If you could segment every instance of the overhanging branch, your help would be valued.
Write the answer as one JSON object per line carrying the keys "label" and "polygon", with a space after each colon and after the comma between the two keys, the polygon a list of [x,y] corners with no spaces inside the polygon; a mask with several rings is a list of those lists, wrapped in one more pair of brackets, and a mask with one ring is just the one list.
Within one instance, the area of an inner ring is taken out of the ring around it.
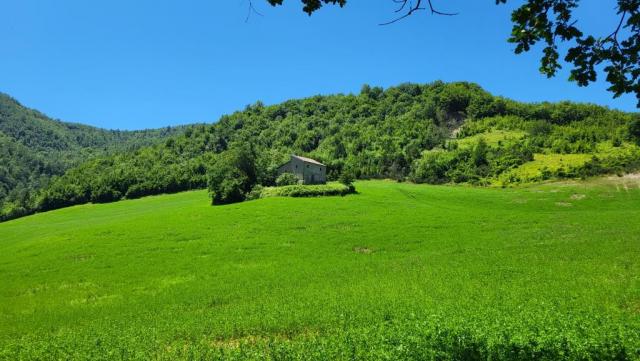
{"label": "overhanging branch", "polygon": [[[382,26],[385,25],[389,25],[399,21],[410,16],[417,11],[424,10],[428,9],[422,6],[423,0],[416,0],[415,3],[411,0],[393,0],[394,3],[400,4],[400,7],[394,12],[398,13],[402,12],[408,6],[408,10],[402,15],[390,21],[384,23],[378,24]],[[432,0],[425,0],[431,13],[432,14],[446,16],[454,16],[459,13],[453,13],[443,12],[436,9],[433,5]]]}

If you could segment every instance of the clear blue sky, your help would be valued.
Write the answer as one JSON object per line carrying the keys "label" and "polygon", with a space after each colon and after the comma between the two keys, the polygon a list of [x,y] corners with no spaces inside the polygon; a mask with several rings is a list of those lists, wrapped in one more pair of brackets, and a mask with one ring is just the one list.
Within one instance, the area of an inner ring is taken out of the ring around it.
{"label": "clear blue sky", "polygon": [[[636,112],[634,96],[612,99],[604,81],[584,89],[566,81],[566,72],[550,81],[538,73],[538,53],[515,56],[506,40],[510,31],[510,11],[522,0],[512,0],[510,6],[496,6],[494,0],[434,0],[441,9],[461,12],[457,17],[439,17],[422,13],[390,26],[380,27],[377,23],[393,18],[392,0],[350,0],[344,10],[328,6],[310,17],[302,13],[300,0],[286,0],[284,7],[272,8],[263,0],[253,0],[263,16],[254,15],[245,23],[248,0],[94,0],[5,0],[0,2],[0,91],[10,94],[24,104],[56,118],[108,128],[136,129],[197,122],[214,122],[223,114],[232,112],[258,100],[271,104],[288,99],[321,94],[358,92],[363,83],[387,87],[404,82],[456,81],[461,80],[476,82],[493,93],[524,101],[567,100],[595,103]],[[615,27],[616,20],[612,0],[582,1],[579,24],[598,34],[605,34]]]}

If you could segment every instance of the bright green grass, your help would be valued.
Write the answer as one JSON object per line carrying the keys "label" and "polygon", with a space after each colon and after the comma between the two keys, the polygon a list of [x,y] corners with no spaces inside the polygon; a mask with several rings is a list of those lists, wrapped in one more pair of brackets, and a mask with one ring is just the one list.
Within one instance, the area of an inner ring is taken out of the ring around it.
{"label": "bright green grass", "polygon": [[500,176],[500,179],[495,180],[494,185],[500,185],[504,184],[504,180],[514,178],[518,179],[520,183],[535,182],[543,180],[543,170],[546,169],[551,172],[557,172],[561,167],[566,171],[572,169],[577,169],[583,166],[595,156],[604,160],[613,160],[618,159],[620,164],[625,164],[633,159],[637,159],[638,149],[636,145],[629,143],[625,143],[618,147],[613,147],[610,142],[602,142],[597,144],[596,150],[595,154],[534,154],[534,160],[526,163]]}
{"label": "bright green grass", "polygon": [[638,146],[632,143],[625,142],[620,145],[622,146],[616,147],[612,146],[611,142],[599,142],[596,147],[596,155],[601,158],[617,157],[632,156],[638,152]]}
{"label": "bright green grass", "polygon": [[523,131],[492,130],[487,132],[486,132],[463,138],[457,139],[456,140],[460,148],[467,148],[475,146],[482,137],[489,146],[496,146],[500,143],[507,143],[519,140],[525,137],[527,133]]}
{"label": "bright green grass", "polygon": [[413,185],[381,181],[357,182],[358,195],[318,198],[271,198],[212,208],[204,190],[101,205],[84,205],[36,215],[0,224],[0,359],[198,359],[202,358],[305,359],[483,359],[640,358],[640,190],[637,181],[550,184],[528,188],[502,189]]}
{"label": "bright green grass", "polygon": [[523,164],[520,166],[512,170],[502,177],[507,178],[512,175],[525,182],[538,181],[542,179],[542,172],[545,168],[552,172],[556,172],[561,168],[567,170],[573,167],[578,167],[582,166],[594,156],[590,154],[534,154],[534,160]]}

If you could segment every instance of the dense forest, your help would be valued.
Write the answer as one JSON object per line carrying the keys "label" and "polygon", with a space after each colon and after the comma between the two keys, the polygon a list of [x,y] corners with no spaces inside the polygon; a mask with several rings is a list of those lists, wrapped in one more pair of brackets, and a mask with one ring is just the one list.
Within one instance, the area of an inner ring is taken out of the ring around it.
{"label": "dense forest", "polygon": [[33,197],[33,193],[47,185],[52,177],[64,174],[67,169],[74,167],[91,158],[139,148],[157,143],[165,138],[179,134],[183,131],[183,127],[173,127],[154,130],[128,131],[106,130],[79,124],[67,123],[51,119],[37,111],[25,107],[9,96],[0,92],[0,209],[5,202],[13,204],[23,204]]}
{"label": "dense forest", "polygon": [[[7,219],[30,213],[90,202],[103,202],[206,187],[208,178],[239,179],[237,197],[241,199],[256,185],[274,185],[277,167],[292,153],[309,156],[326,163],[329,179],[336,179],[344,173],[357,178],[388,178],[404,181],[436,183],[463,183],[504,186],[553,178],[588,176],[598,174],[627,172],[640,168],[640,116],[590,104],[560,103],[526,104],[491,95],[476,84],[435,82],[428,84],[404,84],[386,89],[364,85],[359,94],[319,96],[268,106],[258,102],[230,115],[224,116],[215,124],[190,126],[181,134],[165,139],[154,145],[92,158],[64,173],[42,189],[4,203],[1,218]],[[122,142],[118,133],[110,133],[110,140]],[[28,158],[24,160],[39,166],[39,158]],[[25,151],[22,144],[14,149],[15,154]],[[100,142],[88,135],[84,142]],[[237,170],[248,169],[252,178]],[[220,174],[220,169],[227,169],[227,177]]]}

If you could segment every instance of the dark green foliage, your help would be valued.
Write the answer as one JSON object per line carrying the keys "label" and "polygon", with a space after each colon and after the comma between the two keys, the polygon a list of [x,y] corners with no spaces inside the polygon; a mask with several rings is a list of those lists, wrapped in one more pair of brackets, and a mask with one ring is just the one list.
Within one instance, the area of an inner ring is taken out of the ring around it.
{"label": "dark green foliage", "polygon": [[446,183],[449,179],[448,172],[454,163],[455,157],[454,153],[447,152],[440,150],[434,151],[426,152],[421,159],[417,161],[411,176],[412,181],[429,183],[433,184]]}
{"label": "dark green foliage", "polygon": [[[324,4],[338,4],[343,7],[346,3],[346,0],[303,0],[302,2],[304,5],[303,10],[309,15],[320,8]],[[278,5],[282,5],[283,0],[267,0],[270,4],[274,6]]]}
{"label": "dark green foliage", "polygon": [[640,117],[636,116],[636,118],[629,123],[629,125],[628,130],[631,137],[634,141],[640,145]]}
{"label": "dark green foliage", "polygon": [[276,185],[280,187],[281,186],[285,186],[298,184],[299,183],[299,179],[294,174],[290,173],[282,173],[276,180]]}
{"label": "dark green foliage", "polygon": [[343,170],[343,171],[338,179],[338,181],[344,185],[348,186],[352,186],[353,182],[354,182],[355,178],[352,171],[348,169]]}
{"label": "dark green foliage", "polygon": [[542,121],[538,121],[532,122],[532,123],[529,128],[529,133],[530,131],[531,135],[535,137],[548,135],[552,131],[553,127],[552,126],[549,122],[540,120]]}
{"label": "dark green foliage", "polygon": [[421,158],[414,163],[413,171],[409,178],[414,182],[435,184],[451,182],[459,183],[464,182],[470,182],[476,184],[482,184],[487,183],[488,179],[498,176],[504,172],[527,162],[533,160],[533,151],[523,143],[517,143],[509,145],[500,145],[496,147],[489,147],[484,139],[480,138],[478,142],[471,148],[459,148],[448,151],[438,150],[425,152]]}
{"label": "dark green foliage", "polygon": [[245,200],[255,200],[261,198],[262,193],[264,188],[262,185],[258,184],[256,184],[246,196]]}
{"label": "dark green foliage", "polygon": [[[638,99],[640,107],[640,64],[639,60],[640,48],[640,0],[621,0],[611,1],[617,12],[617,27],[613,27],[609,35],[599,36],[585,34],[578,28],[579,24],[572,14],[578,6],[578,0],[528,0],[512,14],[513,29],[509,41],[516,44],[515,52],[519,54],[528,51],[539,42],[544,44],[543,54],[541,61],[540,71],[549,77],[554,76],[561,69],[559,43],[565,42],[570,43],[563,60],[572,65],[570,80],[583,87],[595,81],[601,65],[607,81],[611,86],[607,89],[617,97],[626,93],[634,93]],[[508,0],[496,0],[496,3],[506,3]]]}
{"label": "dark green foliage", "polygon": [[208,188],[214,205],[226,204],[243,201],[257,182],[257,172],[255,164],[255,155],[249,147],[243,146],[226,151],[217,156],[208,173]]}

